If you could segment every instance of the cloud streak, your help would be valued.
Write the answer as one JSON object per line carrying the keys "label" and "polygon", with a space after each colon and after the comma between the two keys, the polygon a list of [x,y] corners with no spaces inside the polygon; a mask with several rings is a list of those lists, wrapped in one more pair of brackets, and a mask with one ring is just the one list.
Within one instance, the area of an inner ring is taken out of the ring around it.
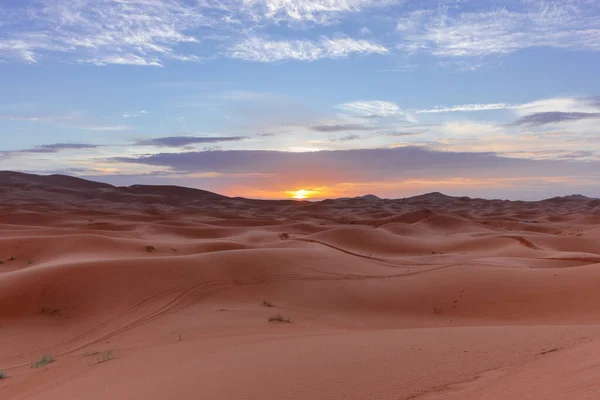
{"label": "cloud streak", "polygon": [[165,137],[149,139],[140,140],[135,143],[135,145],[142,146],[171,147],[182,147],[194,144],[200,144],[224,142],[231,142],[242,141],[248,137],[242,136],[236,136],[204,137],[182,136],[173,136],[171,137]]}
{"label": "cloud streak", "polygon": [[16,155],[25,154],[36,154],[41,153],[43,154],[56,153],[67,150],[84,150],[95,149],[99,147],[99,145],[79,143],[56,143],[54,144],[40,145],[32,148],[20,150],[12,151],[2,151],[3,154],[12,156]]}
{"label": "cloud streak", "polygon": [[501,110],[512,109],[516,107],[516,106],[503,103],[495,103],[491,104],[469,104],[447,107],[438,107],[430,109],[418,110],[417,113],[439,113],[462,112],[475,112],[480,111]]}
{"label": "cloud streak", "polygon": [[565,122],[570,122],[589,119],[600,119],[600,113],[567,112],[544,112],[540,113],[536,113],[519,118],[512,125],[539,126],[549,124]]}
{"label": "cloud streak", "polygon": [[314,61],[325,58],[335,59],[348,57],[352,54],[385,54],[389,52],[387,48],[379,44],[364,40],[358,40],[350,38],[322,38],[318,41],[300,40],[289,40],[275,41],[269,40],[259,37],[250,37],[233,46],[230,50],[230,55],[232,58],[265,63],[286,61],[290,60],[305,61]]}
{"label": "cloud streak", "polygon": [[355,131],[362,131],[375,130],[379,128],[361,124],[334,124],[332,125],[314,125],[309,127],[311,130],[319,132],[334,132]]}

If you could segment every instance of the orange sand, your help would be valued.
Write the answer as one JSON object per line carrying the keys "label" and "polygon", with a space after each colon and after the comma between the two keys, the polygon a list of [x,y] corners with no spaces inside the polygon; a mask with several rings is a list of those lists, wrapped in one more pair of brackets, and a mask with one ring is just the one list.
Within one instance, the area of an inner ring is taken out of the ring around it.
{"label": "orange sand", "polygon": [[[599,399],[600,387],[600,201],[576,196],[529,203],[447,197],[437,193],[400,200],[351,199],[316,202],[234,200],[207,192],[171,187],[113,187],[61,176],[42,177],[0,171],[0,313],[0,370],[8,376],[0,381],[0,399],[262,399],[266,400],[303,399]],[[37,368],[30,367],[44,355],[52,356],[56,362]],[[292,323],[268,322],[268,317],[279,313]]]}

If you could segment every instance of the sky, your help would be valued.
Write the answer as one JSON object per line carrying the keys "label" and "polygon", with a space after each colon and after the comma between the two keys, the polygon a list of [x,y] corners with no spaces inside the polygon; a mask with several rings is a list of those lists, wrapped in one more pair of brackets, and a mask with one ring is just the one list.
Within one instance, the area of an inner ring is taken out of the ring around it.
{"label": "sky", "polygon": [[150,184],[191,186],[232,196],[260,198],[334,198],[373,194],[387,198],[400,198],[435,191],[457,196],[533,200],[576,193],[600,198],[600,2],[593,0],[437,0],[1,0],[0,9],[0,169],[42,174],[66,174],[117,185]]}

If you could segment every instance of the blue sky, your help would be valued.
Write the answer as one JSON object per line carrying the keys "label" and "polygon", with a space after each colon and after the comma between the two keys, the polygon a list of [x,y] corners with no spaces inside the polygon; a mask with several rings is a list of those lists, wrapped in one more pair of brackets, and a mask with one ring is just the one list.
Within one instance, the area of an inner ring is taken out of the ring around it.
{"label": "blue sky", "polygon": [[533,199],[575,193],[600,197],[600,7],[599,3],[589,0],[485,2],[481,1],[349,0],[53,0],[4,0],[0,10],[0,169],[42,173],[64,173],[121,185],[149,183],[193,186],[236,196],[281,198],[303,188],[315,198],[348,196],[371,193],[386,197],[402,197],[430,191],[469,196]]}

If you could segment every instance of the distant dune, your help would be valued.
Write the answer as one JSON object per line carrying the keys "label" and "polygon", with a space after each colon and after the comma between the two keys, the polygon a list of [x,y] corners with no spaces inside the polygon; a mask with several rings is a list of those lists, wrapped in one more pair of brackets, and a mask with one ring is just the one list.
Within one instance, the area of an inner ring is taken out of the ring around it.
{"label": "distant dune", "polygon": [[374,399],[600,399],[600,200],[574,195],[533,202],[475,199],[432,193],[404,199],[381,199],[374,195],[321,201],[261,200],[228,197],[206,191],[174,186],[143,186],[118,187],[60,175],[42,176],[0,171],[0,374],[0,399],[265,399]]}

